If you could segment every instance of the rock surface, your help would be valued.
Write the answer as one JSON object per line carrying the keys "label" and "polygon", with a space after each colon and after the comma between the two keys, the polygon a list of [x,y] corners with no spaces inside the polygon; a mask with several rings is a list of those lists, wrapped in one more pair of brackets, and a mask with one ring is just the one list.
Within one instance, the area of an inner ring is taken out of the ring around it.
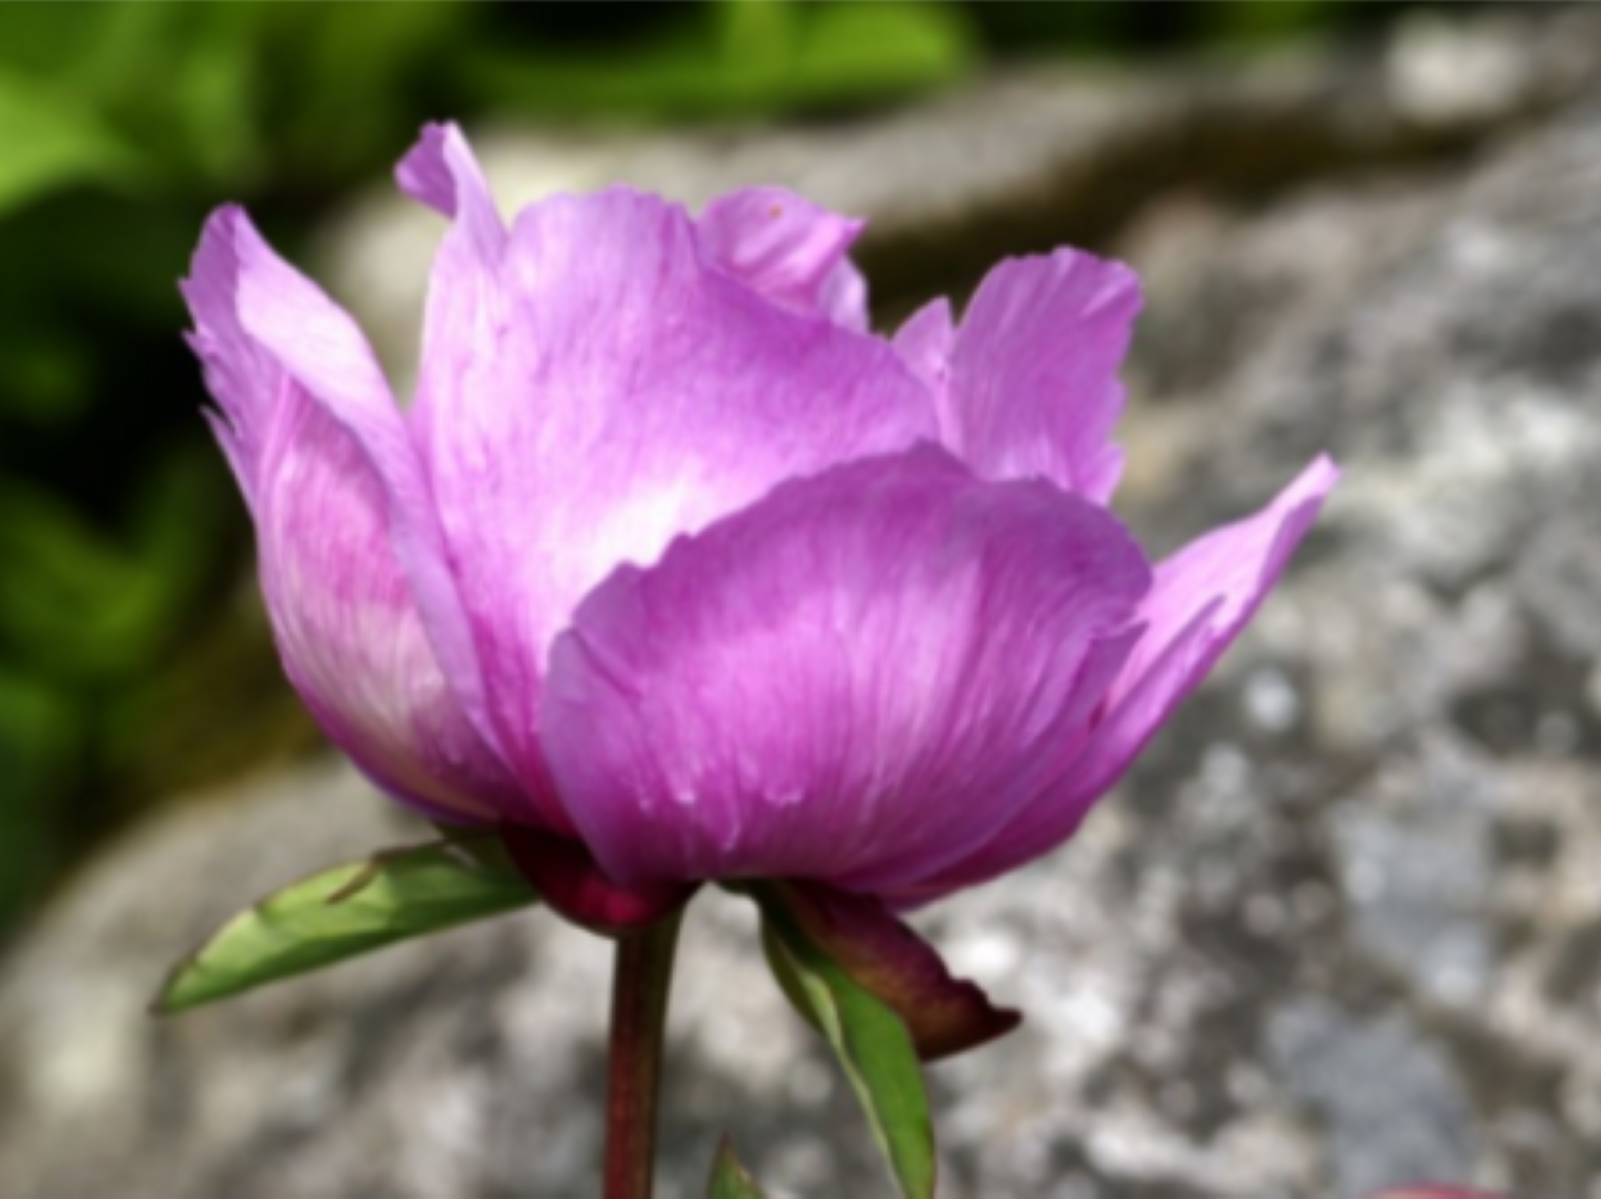
{"label": "rock surface", "polygon": [[[1070,847],[1028,870],[935,909],[920,921],[955,966],[1028,1015],[1011,1039],[931,1070],[949,1199],[1351,1199],[1380,1184],[1436,1176],[1536,1199],[1601,1197],[1601,96],[1462,163],[1327,180],[1242,210],[1195,190],[1168,192],[1119,233],[1117,248],[1145,272],[1151,299],[1131,375],[1135,400],[1123,431],[1132,471],[1122,509],[1147,542],[1164,547],[1260,503],[1318,448],[1331,448],[1348,472],[1324,522],[1251,632]],[[0,978],[0,1173],[8,1199],[572,1199],[593,1193],[607,946],[537,914],[499,919],[160,1024],[141,1013],[163,964],[243,901],[310,868],[416,835],[339,766],[267,778],[139,829],[84,873],[7,960]],[[696,1195],[718,1133],[728,1130],[775,1195],[887,1195],[864,1130],[824,1053],[767,982],[743,905],[714,895],[691,910],[673,1016],[662,1195]]]}

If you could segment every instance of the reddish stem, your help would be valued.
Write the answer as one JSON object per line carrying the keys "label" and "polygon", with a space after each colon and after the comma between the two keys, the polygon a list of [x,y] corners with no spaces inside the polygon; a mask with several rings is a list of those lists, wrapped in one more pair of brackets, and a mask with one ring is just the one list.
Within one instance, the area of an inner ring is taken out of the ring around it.
{"label": "reddish stem", "polygon": [[653,1183],[658,1099],[666,1012],[681,912],[617,938],[613,985],[605,1161],[605,1199],[650,1199]]}

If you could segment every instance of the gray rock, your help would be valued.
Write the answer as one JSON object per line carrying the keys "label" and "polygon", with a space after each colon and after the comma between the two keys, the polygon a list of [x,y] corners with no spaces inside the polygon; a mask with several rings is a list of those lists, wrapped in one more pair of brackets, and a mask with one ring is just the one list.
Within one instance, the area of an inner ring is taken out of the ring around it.
{"label": "gray rock", "polygon": [[[1160,547],[1259,504],[1317,449],[1331,447],[1348,473],[1326,519],[1253,629],[1069,848],[919,918],[953,965],[1029,1016],[1011,1039],[930,1070],[944,1157],[943,1196],[994,1199],[1315,1199],[1431,1173],[1533,1199],[1601,1196],[1601,277],[1601,99],[1590,99],[1466,162],[1410,162],[1382,175],[1327,179],[1243,209],[1202,189],[1168,191],[1119,232],[1118,248],[1146,273],[1151,304],[1134,363],[1125,516]],[[540,914],[504,917],[164,1023],[141,1012],[165,962],[245,900],[312,867],[417,835],[340,768],[317,765],[172,812],[110,849],[64,893],[0,972],[0,1179],[17,1199],[574,1197],[594,1193],[606,945]],[[717,1134],[729,1131],[776,1195],[888,1194],[850,1098],[818,1044],[766,982],[745,906],[713,894],[691,909],[672,1021],[662,1194],[695,1195]],[[909,197],[903,245],[942,225]],[[1414,63],[1442,94],[1408,104],[1446,105],[1453,82]],[[1504,91],[1524,76],[1505,64],[1488,70]]]}
{"label": "gray rock", "polygon": [[[1246,870],[1212,910],[1249,913],[1251,879],[1323,880],[1334,897],[1330,921],[1281,947],[1294,955],[1284,986],[1264,1008],[1275,1077],[1322,1127],[1326,1168],[1340,1188],[1422,1167],[1534,1197],[1596,1194],[1601,1010],[1596,854],[1601,845],[1601,730],[1594,701],[1601,602],[1601,335],[1601,148],[1594,100],[1545,130],[1513,141],[1472,172],[1303,193],[1249,218],[1196,202],[1151,216],[1127,243],[1133,258],[1151,263],[1152,311],[1140,363],[1150,386],[1130,426],[1133,462],[1153,444],[1163,469],[1142,475],[1132,497],[1134,522],[1172,543],[1244,505],[1294,462],[1327,445],[1347,466],[1347,477],[1294,573],[1205,694],[1135,774],[1124,810],[1149,815],[1149,838],[1172,837],[1200,894],[1210,866],[1189,823],[1206,815],[1186,793],[1214,754],[1238,754],[1240,791],[1268,797],[1256,834],[1291,849]],[[1430,1101],[1414,1141],[1384,1138],[1357,1151],[1348,1110],[1364,1106],[1321,1075],[1318,1056],[1288,1051],[1313,1010],[1347,1031],[1328,1043],[1359,1045],[1376,1029],[1404,1030],[1430,1058],[1433,1093],[1462,1088],[1451,1106]],[[1228,329],[1219,339],[1163,340],[1197,306]],[[1215,308],[1238,296],[1233,322]]]}
{"label": "gray rock", "polygon": [[1268,1026],[1269,1051],[1277,1069],[1290,1081],[1291,1091],[1325,1116],[1340,1193],[1362,1195],[1393,1184],[1398,1177],[1419,1179],[1451,1177],[1472,1154],[1473,1137],[1461,1086],[1440,1053],[1403,1017],[1356,1020],[1320,1000],[1308,1000],[1276,1010]]}

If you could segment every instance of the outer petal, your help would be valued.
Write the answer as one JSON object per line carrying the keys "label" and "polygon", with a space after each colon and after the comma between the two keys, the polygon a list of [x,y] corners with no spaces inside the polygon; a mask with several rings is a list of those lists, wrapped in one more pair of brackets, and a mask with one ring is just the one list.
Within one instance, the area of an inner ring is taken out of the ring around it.
{"label": "outer petal", "polygon": [[589,198],[558,198],[523,212],[499,260],[447,248],[436,271],[422,386],[415,412],[460,592],[472,622],[496,736],[532,790],[546,777],[536,734],[547,647],[585,592],[621,561],[653,562],[670,539],[750,503],[777,483],[859,455],[904,447],[934,428],[928,396],[888,345],[776,307],[705,259],[686,213],[658,199],[618,189]]}
{"label": "outer petal", "polygon": [[498,809],[516,813],[522,806],[509,777],[465,720],[424,632],[392,535],[421,475],[383,379],[355,325],[317,289],[274,256],[241,212],[224,208],[209,221],[183,289],[196,319],[195,345],[223,414],[213,422],[250,501],[257,528],[263,588],[288,675],[330,735],[386,790],[430,813],[453,819],[493,819]]}
{"label": "outer petal", "polygon": [[1040,475],[1103,504],[1112,494],[1121,471],[1122,452],[1108,440],[1125,398],[1116,372],[1127,350],[1140,299],[1137,277],[1126,266],[1064,248],[1047,257],[1008,260],[990,272],[971,301],[954,342],[950,363],[948,423],[941,423],[944,442],[983,477],[1018,478]]}
{"label": "outer petal", "polygon": [[1284,570],[1340,475],[1330,458],[1318,456],[1264,510],[1253,517],[1215,531],[1185,547],[1157,567],[1155,583],[1140,609],[1148,627],[1109,697],[1107,718],[1082,766],[1087,786],[1108,787],[1176,707],[1202,680],[1251,619]]}
{"label": "outer petal", "polygon": [[865,331],[868,323],[866,282],[847,255],[865,223],[832,213],[785,189],[760,186],[729,193],[712,200],[696,225],[701,248],[709,260],[775,304],[798,313],[822,316],[850,330]]}
{"label": "outer petal", "polygon": [[1203,679],[1246,624],[1279,577],[1337,479],[1338,469],[1324,456],[1309,465],[1266,509],[1249,519],[1218,530],[1184,548],[1157,568],[1156,581],[1139,609],[1147,629],[1108,694],[1097,726],[1057,788],[1017,816],[1008,828],[959,866],[895,898],[897,902],[920,902],[999,875],[1050,850],[1073,833],[1091,806],[1120,776],[1179,704]]}
{"label": "outer petal", "polygon": [[1136,545],[1104,510],[1043,483],[983,484],[942,451],[924,445],[906,454],[861,461],[788,486],[694,538],[679,540],[653,569],[622,568],[594,591],[553,651],[544,744],[570,813],[603,867],[617,879],[809,878],[871,892],[921,877],[952,862],[1030,801],[1050,781],[1054,754],[1086,721],[1138,632],[1130,622],[1150,576]]}

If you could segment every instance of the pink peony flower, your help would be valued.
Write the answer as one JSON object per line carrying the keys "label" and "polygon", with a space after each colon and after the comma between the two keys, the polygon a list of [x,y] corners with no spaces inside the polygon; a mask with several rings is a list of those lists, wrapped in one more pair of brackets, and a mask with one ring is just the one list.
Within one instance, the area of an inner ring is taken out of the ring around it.
{"label": "pink peony flower", "polygon": [[861,226],[774,187],[727,194],[695,219],[675,203],[626,189],[546,200],[503,224],[462,134],[430,127],[396,172],[403,190],[453,221],[434,266],[415,402],[402,411],[353,320],[270,249],[237,207],[209,219],[185,286],[222,442],[257,525],[262,586],[287,674],[329,736],[389,795],[443,822],[501,827],[525,868],[581,917],[627,923],[710,879],[788,878],[910,906],[998,876],[1060,845],[1247,622],[1309,526],[1338,472],[1320,457],[1262,512],[1153,565],[1108,508],[1122,462],[1110,435],[1124,398],[1116,377],[1140,298],[1130,270],[1073,250],[1001,263],[983,283],[959,325],[943,300],[922,309],[890,340],[868,332],[864,282],[846,255]]}

